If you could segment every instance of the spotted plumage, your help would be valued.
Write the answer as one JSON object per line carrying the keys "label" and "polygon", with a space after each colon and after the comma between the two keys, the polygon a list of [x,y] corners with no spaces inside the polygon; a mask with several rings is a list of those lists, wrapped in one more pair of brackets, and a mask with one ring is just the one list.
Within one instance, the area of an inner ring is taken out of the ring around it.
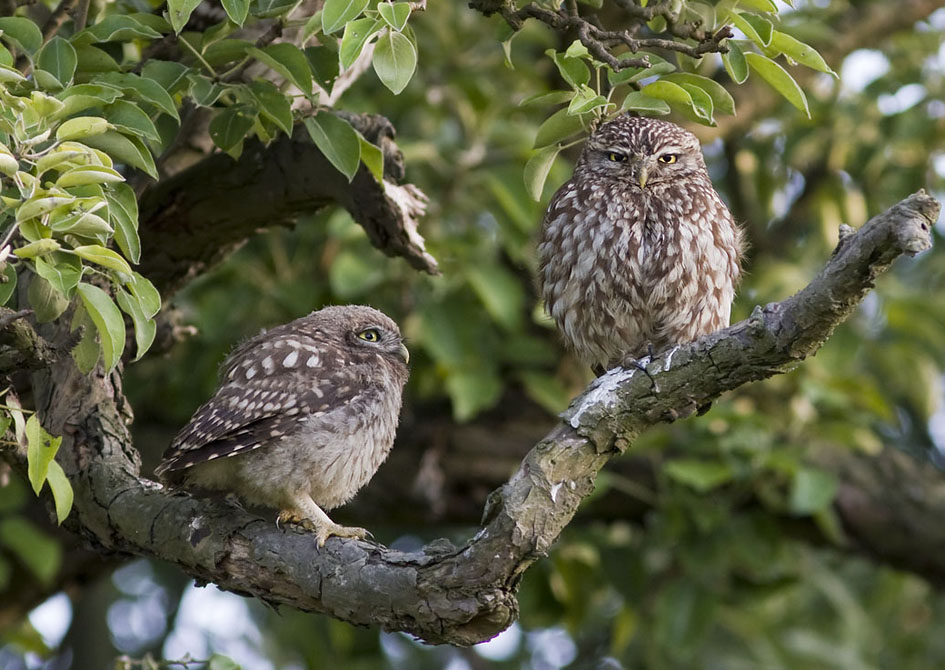
{"label": "spotted plumage", "polygon": [[696,136],[671,122],[622,115],[598,128],[587,141],[570,180],[556,192],[546,212],[538,245],[540,290],[546,308],[575,352],[598,372],[635,358],[685,342],[728,325],[734,292],[740,273],[742,233],[711,184]]}
{"label": "spotted plumage", "polygon": [[329,535],[364,537],[364,530],[334,525],[321,508],[331,509],[347,502],[373,475],[392,447],[399,416],[402,389],[408,376],[407,355],[397,324],[379,311],[363,306],[327,307],[239,344],[222,364],[218,391],[175,437],[156,473],[168,484],[187,488],[234,493],[247,502],[281,509],[280,520],[300,521],[316,530],[321,545]]}

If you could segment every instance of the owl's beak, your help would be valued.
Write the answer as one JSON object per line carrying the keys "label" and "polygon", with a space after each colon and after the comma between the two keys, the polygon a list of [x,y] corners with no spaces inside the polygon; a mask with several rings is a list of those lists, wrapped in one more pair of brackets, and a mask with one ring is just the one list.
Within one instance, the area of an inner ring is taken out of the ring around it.
{"label": "owl's beak", "polygon": [[405,345],[401,342],[399,345],[398,353],[401,357],[405,364],[409,364],[410,355],[408,350]]}
{"label": "owl's beak", "polygon": [[631,157],[631,165],[634,176],[641,189],[645,188],[648,177],[648,166],[645,157],[636,155]]}

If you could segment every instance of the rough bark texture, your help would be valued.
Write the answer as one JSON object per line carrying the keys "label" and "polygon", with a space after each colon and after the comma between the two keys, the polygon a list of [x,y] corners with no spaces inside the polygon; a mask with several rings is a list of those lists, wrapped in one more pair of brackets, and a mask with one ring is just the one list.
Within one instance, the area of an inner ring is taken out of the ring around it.
{"label": "rough bark texture", "polygon": [[[460,548],[438,540],[418,552],[402,553],[368,542],[332,539],[319,551],[310,533],[278,527],[222,501],[198,500],[139,477],[139,457],[131,443],[119,373],[81,376],[67,356],[33,376],[36,405],[49,432],[65,435],[59,457],[75,488],[75,507],[68,526],[100,551],[141,555],[168,561],[199,580],[212,581],[225,589],[306,610],[323,612],[346,621],[406,631],[432,643],[471,644],[491,637],[513,623],[517,613],[516,590],[523,572],[549,550],[593,486],[596,475],[611,457],[628,449],[635,435],[656,423],[684,413],[742,384],[787,371],[818,349],[837,324],[845,319],[895,258],[927,249],[940,205],[921,191],[867,223],[860,231],[846,237],[811,285],[785,301],[757,308],[749,319],[688,345],[677,347],[629,369],[615,368],[591,384],[563,415],[563,420],[527,454],[511,479],[489,497],[482,528]],[[881,495],[884,486],[865,495]]]}
{"label": "rough bark texture", "polygon": [[249,142],[238,161],[218,152],[145,191],[140,199],[140,227],[144,259],[139,270],[158,287],[165,299],[194,277],[229,256],[252,235],[266,228],[291,224],[296,218],[332,204],[344,206],[365,230],[374,246],[390,256],[402,256],[415,268],[437,275],[437,262],[425,251],[423,239],[417,231],[417,220],[424,210],[426,197],[411,184],[398,185],[403,176],[403,157],[393,141],[394,129],[382,116],[345,114],[345,118],[369,140],[382,148],[385,160],[385,183],[380,185],[363,165],[350,183],[330,163],[307,136],[282,137],[267,147],[256,141]]}

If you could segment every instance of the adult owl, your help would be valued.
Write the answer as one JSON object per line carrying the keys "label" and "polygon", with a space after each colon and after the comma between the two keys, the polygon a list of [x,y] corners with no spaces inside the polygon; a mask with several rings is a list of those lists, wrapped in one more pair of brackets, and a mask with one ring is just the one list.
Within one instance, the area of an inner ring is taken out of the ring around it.
{"label": "adult owl", "polygon": [[555,193],[546,212],[538,245],[540,293],[551,316],[575,352],[599,374],[622,362],[689,341],[728,325],[734,292],[740,273],[743,234],[710,182],[697,137],[684,129],[667,121],[624,115],[602,125],[587,140],[571,178]]}
{"label": "adult owl", "polygon": [[219,388],[175,437],[156,473],[166,484],[200,490],[233,493],[246,502],[279,509],[278,521],[296,523],[315,531],[319,547],[331,536],[364,538],[367,530],[337,525],[322,511],[344,504],[370,479],[387,456],[394,440],[401,404],[402,390],[408,376],[408,353],[396,324],[381,312],[366,306],[329,306],[243,342],[227,357],[221,368]]}

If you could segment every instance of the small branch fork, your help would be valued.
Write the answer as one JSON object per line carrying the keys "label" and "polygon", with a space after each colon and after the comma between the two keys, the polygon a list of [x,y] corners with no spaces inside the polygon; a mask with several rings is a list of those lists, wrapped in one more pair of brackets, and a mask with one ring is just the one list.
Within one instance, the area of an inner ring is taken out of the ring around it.
{"label": "small branch fork", "polygon": [[428,642],[467,645],[486,640],[508,627],[517,617],[516,589],[525,570],[546,554],[592,489],[598,472],[614,456],[626,450],[642,430],[746,383],[786,372],[814,353],[871,289],[876,278],[899,256],[927,250],[940,205],[922,190],[878,216],[847,237],[808,286],[787,300],[756,308],[748,320],[651,358],[644,374],[637,367],[613,369],[594,381],[562,416],[562,421],[527,454],[514,476],[489,496],[481,529],[460,548],[440,539],[413,553],[394,551],[369,542],[332,538],[319,550],[311,533],[283,528],[220,500],[201,500],[180,492],[171,492],[138,474],[139,465],[122,412],[124,400],[111,377],[80,375],[67,356],[34,376],[35,401],[48,431],[64,436],[60,457],[75,490],[74,514],[65,522],[100,551],[128,553],[169,561],[194,578],[234,592],[309,611],[321,612],[352,623],[411,633]]}
{"label": "small branch fork", "polygon": [[[499,14],[515,32],[520,30],[527,19],[535,19],[560,33],[576,31],[579,40],[596,59],[608,65],[615,71],[630,68],[648,67],[650,63],[646,57],[635,58],[629,57],[620,58],[614,51],[624,46],[633,54],[644,49],[658,49],[680,53],[697,59],[707,53],[724,53],[729,50],[721,41],[734,35],[728,25],[712,33],[702,30],[700,22],[681,22],[670,1],[654,2],[642,8],[631,0],[616,0],[616,4],[628,15],[633,27],[620,30],[610,30],[600,25],[595,17],[581,17],[576,0],[568,0],[556,11],[531,2],[517,10],[512,0],[470,0],[469,6],[485,15]],[[637,34],[644,25],[659,16],[666,20],[667,32],[678,40],[654,37],[636,38]],[[696,43],[691,44],[683,40],[690,40]]]}

